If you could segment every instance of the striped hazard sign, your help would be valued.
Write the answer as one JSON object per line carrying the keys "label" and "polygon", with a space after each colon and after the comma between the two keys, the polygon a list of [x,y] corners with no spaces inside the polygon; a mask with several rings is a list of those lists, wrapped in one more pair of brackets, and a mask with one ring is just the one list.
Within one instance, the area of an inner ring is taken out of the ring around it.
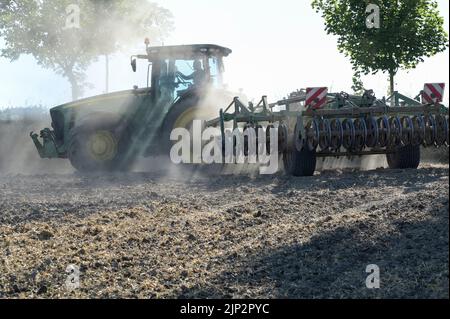
{"label": "striped hazard sign", "polygon": [[424,85],[424,89],[422,92],[422,103],[427,104],[434,104],[442,102],[444,93],[445,85],[444,83],[427,83]]}
{"label": "striped hazard sign", "polygon": [[306,97],[305,104],[306,108],[321,109],[327,102],[328,87],[317,87],[315,88],[307,88],[306,91]]}

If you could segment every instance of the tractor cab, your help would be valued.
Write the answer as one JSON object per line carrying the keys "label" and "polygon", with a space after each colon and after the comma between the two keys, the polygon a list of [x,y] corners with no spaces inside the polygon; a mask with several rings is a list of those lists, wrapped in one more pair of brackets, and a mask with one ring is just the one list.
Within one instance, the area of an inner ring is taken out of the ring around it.
{"label": "tractor cab", "polygon": [[173,102],[191,90],[204,87],[213,87],[219,89],[223,87],[223,57],[227,56],[232,52],[230,49],[216,45],[207,44],[201,45],[190,45],[149,47],[146,40],[147,48],[147,55],[142,55],[132,56],[131,61],[132,68],[136,73],[136,59],[145,59],[149,62],[147,86],[150,86],[152,96],[156,99],[169,101]]}

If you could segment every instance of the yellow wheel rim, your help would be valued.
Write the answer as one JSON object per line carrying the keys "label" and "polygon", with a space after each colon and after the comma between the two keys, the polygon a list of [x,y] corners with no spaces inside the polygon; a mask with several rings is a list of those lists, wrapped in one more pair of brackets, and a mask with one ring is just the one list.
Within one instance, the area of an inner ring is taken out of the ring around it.
{"label": "yellow wheel rim", "polygon": [[179,128],[184,128],[188,129],[191,127],[194,120],[199,119],[197,116],[198,108],[189,108],[180,115],[175,122],[172,129]]}
{"label": "yellow wheel rim", "polygon": [[115,137],[111,132],[107,131],[98,131],[89,136],[87,143],[87,149],[90,156],[95,160],[101,162],[112,160],[117,154],[118,145],[117,141]]}

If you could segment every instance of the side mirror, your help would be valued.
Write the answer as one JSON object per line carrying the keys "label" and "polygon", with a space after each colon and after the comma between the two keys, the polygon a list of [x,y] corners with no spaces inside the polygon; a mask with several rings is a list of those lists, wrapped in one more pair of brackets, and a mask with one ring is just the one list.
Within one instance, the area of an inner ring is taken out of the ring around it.
{"label": "side mirror", "polygon": [[136,60],[137,59],[133,58],[131,60],[131,65],[133,72],[136,72],[137,68]]}

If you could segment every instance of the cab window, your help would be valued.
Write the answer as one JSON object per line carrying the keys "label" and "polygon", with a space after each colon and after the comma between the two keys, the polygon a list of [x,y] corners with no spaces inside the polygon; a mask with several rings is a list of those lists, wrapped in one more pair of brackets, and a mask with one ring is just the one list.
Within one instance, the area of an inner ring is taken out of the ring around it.
{"label": "cab window", "polygon": [[210,57],[208,60],[209,65],[210,77],[211,84],[215,86],[215,87],[219,87],[222,85],[223,81],[221,75],[221,67],[219,58],[215,57]]}

